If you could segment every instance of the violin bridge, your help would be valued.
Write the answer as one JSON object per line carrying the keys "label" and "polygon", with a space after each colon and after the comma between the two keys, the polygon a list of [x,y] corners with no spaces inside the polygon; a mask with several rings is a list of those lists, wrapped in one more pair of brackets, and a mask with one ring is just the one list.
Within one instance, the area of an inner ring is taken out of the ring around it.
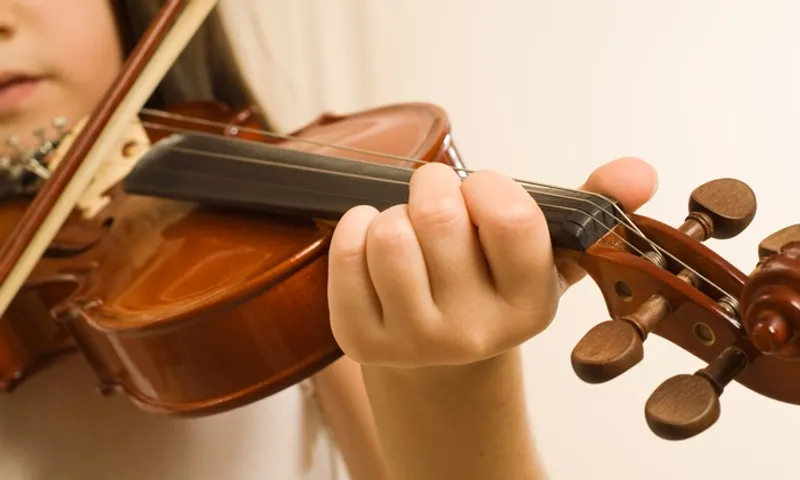
{"label": "violin bridge", "polygon": [[[114,150],[115,154],[102,163],[86,189],[76,203],[76,207],[85,219],[92,219],[111,201],[106,194],[110,188],[121,181],[131,170],[142,156],[150,147],[150,141],[146,131],[137,117],[121,139]],[[59,143],[59,149],[47,159],[50,172],[54,172],[59,165],[62,158],[61,153],[68,151],[77,136],[83,128],[88,119],[84,118],[62,137]]]}
{"label": "violin bridge", "polygon": [[84,218],[90,219],[97,215],[111,200],[106,194],[109,189],[124,179],[133,168],[142,156],[150,147],[150,139],[141,122],[137,119],[132,121],[130,127],[123,136],[118,145],[114,150],[115,154],[103,162],[100,166],[83,195],[78,200],[76,206],[81,212]]}
{"label": "violin bridge", "polygon": [[[37,130],[34,134],[39,140],[39,146],[27,150],[16,136],[9,137],[7,144],[17,150],[18,157],[0,157],[0,198],[24,194],[28,195],[35,194],[41,186],[41,181],[47,181],[60,164],[64,154],[69,150],[86,123],[86,117],[77,123],[72,129],[66,130],[66,119],[58,118],[53,123],[60,136],[51,139],[46,137],[44,129]],[[76,204],[83,217],[87,219],[93,218],[111,201],[106,194],[109,189],[124,179],[151,145],[148,134],[137,117],[114,150],[115,154],[103,162]]]}

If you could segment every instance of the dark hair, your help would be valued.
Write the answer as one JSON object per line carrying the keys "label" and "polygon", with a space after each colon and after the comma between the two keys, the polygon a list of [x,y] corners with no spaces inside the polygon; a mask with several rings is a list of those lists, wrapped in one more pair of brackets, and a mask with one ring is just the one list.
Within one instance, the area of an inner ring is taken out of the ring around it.
{"label": "dark hair", "polygon": [[[215,8],[179,57],[152,96],[146,106],[153,108],[165,108],[172,103],[197,100],[204,101],[217,100],[235,108],[239,108],[254,104],[253,95],[234,59],[230,43],[224,30],[218,11]],[[128,56],[161,8],[164,0],[112,0],[119,32],[125,55]]]}

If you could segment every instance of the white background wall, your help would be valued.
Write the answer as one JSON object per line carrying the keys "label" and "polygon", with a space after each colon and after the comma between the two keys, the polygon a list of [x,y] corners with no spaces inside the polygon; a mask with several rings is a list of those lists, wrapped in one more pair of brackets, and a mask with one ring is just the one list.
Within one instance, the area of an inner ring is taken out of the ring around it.
{"label": "white background wall", "polygon": [[[800,103],[795,87],[800,85],[800,6],[790,0],[752,1],[720,0],[557,0],[406,0],[263,2],[273,41],[271,47],[283,76],[293,81],[299,96],[308,94],[307,112],[325,108],[342,111],[396,101],[425,100],[441,104],[450,112],[458,145],[469,167],[497,169],[522,178],[568,186],[578,186],[591,169],[612,158],[630,154],[650,160],[660,171],[660,193],[642,212],[676,226],[683,220],[690,191],[699,184],[716,177],[731,176],[746,180],[758,195],[760,211],[750,228],[737,239],[710,242],[720,253],[746,272],[755,264],[757,243],[772,231],[800,220],[794,185],[800,172],[798,135]],[[643,405],[652,390],[668,376],[701,368],[701,362],[657,337],[647,340],[645,363],[609,385],[589,387],[576,379],[569,365],[569,352],[586,330],[607,316],[596,286],[587,281],[567,295],[554,326],[526,346],[530,404],[540,448],[554,479],[614,478],[623,479],[795,478],[796,429],[800,426],[800,408],[765,400],[736,385],[724,392],[722,418],[710,432],[685,443],[667,443],[654,438],[643,421]],[[289,125],[303,120],[302,109],[284,115]]]}

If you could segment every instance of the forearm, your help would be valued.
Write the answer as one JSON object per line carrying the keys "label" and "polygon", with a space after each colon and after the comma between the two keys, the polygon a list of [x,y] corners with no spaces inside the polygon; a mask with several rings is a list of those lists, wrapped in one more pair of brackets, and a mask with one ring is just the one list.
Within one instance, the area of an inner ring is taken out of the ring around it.
{"label": "forearm", "polygon": [[314,382],[323,416],[341,453],[348,470],[351,480],[387,480],[391,478],[388,474],[381,449],[364,383],[360,366],[346,356],[315,375]]}
{"label": "forearm", "polygon": [[396,480],[419,480],[451,478],[468,479],[538,480],[546,478],[537,458],[527,418],[520,354],[516,349],[491,360],[458,368],[415,370],[392,369],[381,367],[364,367],[364,376],[389,469]]}

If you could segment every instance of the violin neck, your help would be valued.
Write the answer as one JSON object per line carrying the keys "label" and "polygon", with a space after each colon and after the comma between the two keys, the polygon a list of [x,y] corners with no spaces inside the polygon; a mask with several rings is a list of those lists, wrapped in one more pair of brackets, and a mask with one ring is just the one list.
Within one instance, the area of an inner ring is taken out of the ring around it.
{"label": "violin neck", "polygon": [[[370,205],[381,211],[391,206],[408,202],[410,180],[414,170],[410,168],[327,156],[261,143],[201,133],[173,135],[153,145],[125,179],[124,188],[129,194],[144,195],[222,206],[331,220],[337,220],[349,209],[359,205]],[[539,205],[545,215],[554,247],[582,251],[590,247],[618,223],[615,203],[603,197],[579,191],[521,183]]]}

